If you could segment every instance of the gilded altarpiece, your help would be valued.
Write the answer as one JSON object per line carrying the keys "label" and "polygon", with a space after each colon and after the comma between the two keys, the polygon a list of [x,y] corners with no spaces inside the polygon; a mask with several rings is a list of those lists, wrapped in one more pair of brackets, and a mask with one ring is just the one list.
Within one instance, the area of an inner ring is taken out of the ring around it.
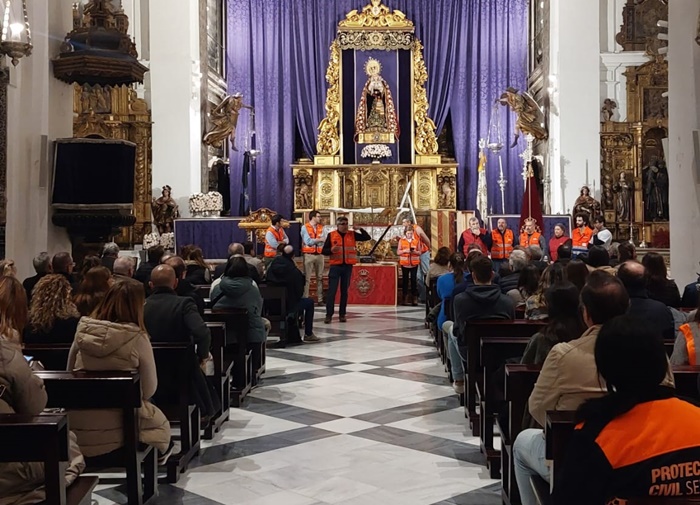
{"label": "gilded altarpiece", "polygon": [[152,181],[151,160],[152,126],[151,113],[146,102],[138,97],[135,89],[125,85],[120,86],[82,85],[74,84],[74,113],[73,136],[77,138],[91,137],[127,140],[136,144],[136,157],[134,173],[134,214],[137,223],[131,228],[122,228],[122,234],[114,239],[120,244],[131,245],[142,242],[144,233],[150,232],[151,218],[151,192]]}
{"label": "gilded altarpiece", "polygon": [[[379,0],[373,0],[362,9],[350,11],[338,26],[337,37],[330,46],[330,56],[326,76],[328,87],[325,107],[326,115],[319,125],[317,152],[313,163],[292,165],[294,180],[294,211],[301,212],[316,209],[343,208],[398,207],[409,183],[411,200],[416,211],[425,215],[435,209],[455,210],[457,205],[456,189],[457,164],[443,163],[439,154],[434,121],[429,117],[426,84],[428,76],[423,56],[423,46],[414,33],[415,27],[401,11],[391,9]],[[373,98],[362,98],[373,79],[380,79],[386,91],[383,106],[394,123],[384,131],[365,130],[362,115],[367,110],[367,122],[370,127]],[[392,151],[385,163],[370,162],[362,159],[362,145],[371,143],[386,144]]]}

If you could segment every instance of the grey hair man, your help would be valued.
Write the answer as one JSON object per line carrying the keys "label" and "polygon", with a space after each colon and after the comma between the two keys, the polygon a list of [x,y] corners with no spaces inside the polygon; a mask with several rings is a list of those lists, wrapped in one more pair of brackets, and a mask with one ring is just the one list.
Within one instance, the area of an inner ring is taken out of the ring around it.
{"label": "grey hair man", "polygon": [[116,243],[112,242],[107,242],[103,247],[102,257],[101,262],[103,266],[107,267],[110,271],[114,272],[114,264],[118,256],[120,251],[119,247]]}
{"label": "grey hair man", "polygon": [[128,257],[120,257],[115,260],[113,267],[113,272],[115,276],[118,276],[132,278],[134,273],[134,263],[132,259]]}
{"label": "grey hair man", "polygon": [[33,266],[37,275],[26,278],[23,282],[23,286],[27,294],[28,303],[31,301],[31,295],[35,285],[37,284],[40,279],[52,272],[51,258],[47,252],[40,252],[33,260]]}

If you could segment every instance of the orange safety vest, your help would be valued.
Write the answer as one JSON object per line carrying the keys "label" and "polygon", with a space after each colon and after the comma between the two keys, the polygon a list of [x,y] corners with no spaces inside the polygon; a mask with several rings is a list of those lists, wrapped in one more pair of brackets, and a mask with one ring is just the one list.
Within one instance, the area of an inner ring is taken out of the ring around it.
{"label": "orange safety vest", "polygon": [[689,360],[689,365],[696,366],[698,361],[697,358],[698,358],[697,351],[695,343],[695,337],[692,330],[691,325],[687,323],[679,326],[679,331],[683,333],[686,342],[686,346]]}
{"label": "orange safety vest", "polygon": [[[275,237],[278,242],[279,243],[283,242],[285,238],[285,233],[283,228],[280,228],[279,231],[274,228],[274,226],[270,226],[267,230],[267,232],[271,232]],[[277,255],[277,251],[276,247],[272,247],[266,240],[265,244],[264,255],[266,257],[274,257]]]}
{"label": "orange safety vest", "polygon": [[420,252],[419,245],[422,243],[418,237],[414,236],[410,243],[406,238],[401,238],[399,241],[399,249],[408,250],[412,247],[415,251],[411,252],[405,252],[400,255],[400,265],[403,267],[410,268],[417,267],[420,263]]}
{"label": "orange safety vest", "polygon": [[513,250],[513,244],[514,238],[512,230],[507,229],[503,235],[498,229],[492,230],[492,238],[493,242],[491,250],[491,258],[497,260],[508,259]]}
{"label": "orange safety vest", "polygon": [[578,227],[573,229],[572,234],[572,247],[587,247],[592,237],[592,231],[589,227],[585,226],[582,233]]}
{"label": "orange safety vest", "polygon": [[[357,263],[357,258],[355,236],[353,231],[350,231],[342,235],[337,231],[332,231],[330,234],[331,245],[330,266],[344,264],[353,265]],[[335,247],[340,247],[340,251],[332,252]]]}
{"label": "orange safety vest", "polygon": [[[305,226],[308,234],[310,238],[314,239],[318,239],[322,236],[323,232],[323,224],[317,224],[315,229],[308,221]],[[321,254],[322,250],[322,246],[309,246],[304,243],[302,247],[302,253],[307,254]]]}
{"label": "orange safety vest", "polygon": [[416,248],[417,251],[422,254],[428,251],[429,250],[429,246],[423,242],[420,237],[416,232],[417,224],[411,224],[412,228],[414,232],[414,238],[418,238],[419,242],[418,246]]}
{"label": "orange safety vest", "polygon": [[524,247],[529,246],[539,246],[540,244],[539,239],[540,241],[541,234],[537,232],[533,232],[533,234],[529,236],[525,231],[520,236],[520,245]]}

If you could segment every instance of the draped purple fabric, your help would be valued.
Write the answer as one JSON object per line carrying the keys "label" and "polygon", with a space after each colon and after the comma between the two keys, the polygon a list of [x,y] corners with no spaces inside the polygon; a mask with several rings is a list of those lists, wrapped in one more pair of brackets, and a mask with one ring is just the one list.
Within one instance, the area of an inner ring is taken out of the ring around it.
{"label": "draped purple fabric", "polygon": [[[334,38],[337,24],[349,10],[362,8],[368,2],[360,0],[228,0],[228,92],[242,92],[246,102],[256,107],[257,147],[263,151],[256,162],[254,207],[269,206],[290,217],[293,182],[289,165],[294,161],[295,125],[299,130],[304,149],[310,156],[316,153],[317,127],[325,115],[326,72],[330,44]],[[451,114],[457,160],[460,164],[458,180],[458,206],[463,209],[475,208],[478,139],[487,136],[492,103],[509,85],[523,90],[527,87],[528,21],[527,0],[385,0],[388,7],[403,11],[416,25],[416,34],[423,44],[428,76],[429,113],[440,130]],[[503,149],[503,165],[508,184],[506,191],[506,213],[517,213],[523,190],[519,155],[525,146],[523,139],[515,149]],[[497,157],[488,155],[489,206],[500,213]],[[231,157],[232,206],[236,209],[241,187],[242,153],[233,153]],[[500,108],[505,144],[512,140],[514,116]],[[237,140],[241,150],[249,116],[244,110],[239,119]]]}

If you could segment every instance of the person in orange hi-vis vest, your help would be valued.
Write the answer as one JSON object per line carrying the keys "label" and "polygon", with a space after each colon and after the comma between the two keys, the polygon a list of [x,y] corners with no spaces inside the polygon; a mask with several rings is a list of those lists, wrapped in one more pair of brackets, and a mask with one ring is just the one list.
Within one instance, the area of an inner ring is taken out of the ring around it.
{"label": "person in orange hi-vis vest", "polygon": [[[402,272],[402,283],[403,305],[411,305],[416,306],[418,301],[417,274],[420,263],[420,240],[414,233],[413,227],[407,226],[404,231],[404,237],[400,238],[398,244],[397,253],[400,259],[400,264]],[[409,278],[411,285],[411,292],[409,296],[408,290]]]}
{"label": "person in orange hi-vis vest", "polygon": [[591,240],[593,233],[592,229],[587,225],[589,225],[587,217],[583,214],[577,214],[575,217],[575,227],[572,233],[572,245],[573,257],[575,257],[579,254],[588,250],[588,245]]}
{"label": "person in orange hi-vis vest", "polygon": [[493,263],[494,271],[498,273],[503,265],[507,265],[511,253],[515,244],[513,231],[508,228],[507,221],[503,218],[499,218],[497,222],[497,228],[491,232],[492,239],[491,254],[491,258]]}
{"label": "person in orange hi-vis vest", "polygon": [[357,263],[356,241],[371,241],[370,235],[363,229],[349,230],[347,217],[341,215],[337,220],[337,229],[329,233],[323,246],[322,253],[326,256],[330,256],[329,283],[328,290],[325,296],[326,306],[326,315],[324,319],[324,324],[330,324],[334,312],[335,298],[339,284],[340,286],[339,322],[346,322],[346,313],[348,297],[348,290],[352,273],[352,266]]}
{"label": "person in orange hi-vis vest", "polygon": [[322,249],[325,242],[323,231],[322,217],[316,209],[309,213],[309,221],[301,228],[302,248],[301,248],[304,259],[304,269],[306,280],[304,290],[304,298],[309,298],[309,289],[312,275],[316,276],[318,305],[322,304],[323,297],[322,293],[323,283],[324,257],[322,253]]}
{"label": "person in orange hi-vis vest", "polygon": [[267,229],[265,237],[264,264],[266,269],[272,261],[277,255],[277,250],[280,244],[289,244],[289,239],[282,226],[283,215],[275,214],[271,219],[271,226]]}
{"label": "person in orange hi-vis vest", "polygon": [[430,267],[430,263],[431,259],[430,254],[431,243],[429,238],[421,226],[415,223],[413,218],[410,213],[406,213],[402,221],[403,227],[411,227],[419,242],[420,261],[417,273],[418,296],[420,304],[425,302],[427,288],[426,290],[425,278]]}
{"label": "person in orange hi-vis vest", "polygon": [[545,240],[543,235],[537,231],[537,221],[531,218],[525,220],[524,229],[520,236],[520,241],[519,245],[524,248],[531,246],[536,246],[540,248],[545,255],[547,251],[545,244]]}

